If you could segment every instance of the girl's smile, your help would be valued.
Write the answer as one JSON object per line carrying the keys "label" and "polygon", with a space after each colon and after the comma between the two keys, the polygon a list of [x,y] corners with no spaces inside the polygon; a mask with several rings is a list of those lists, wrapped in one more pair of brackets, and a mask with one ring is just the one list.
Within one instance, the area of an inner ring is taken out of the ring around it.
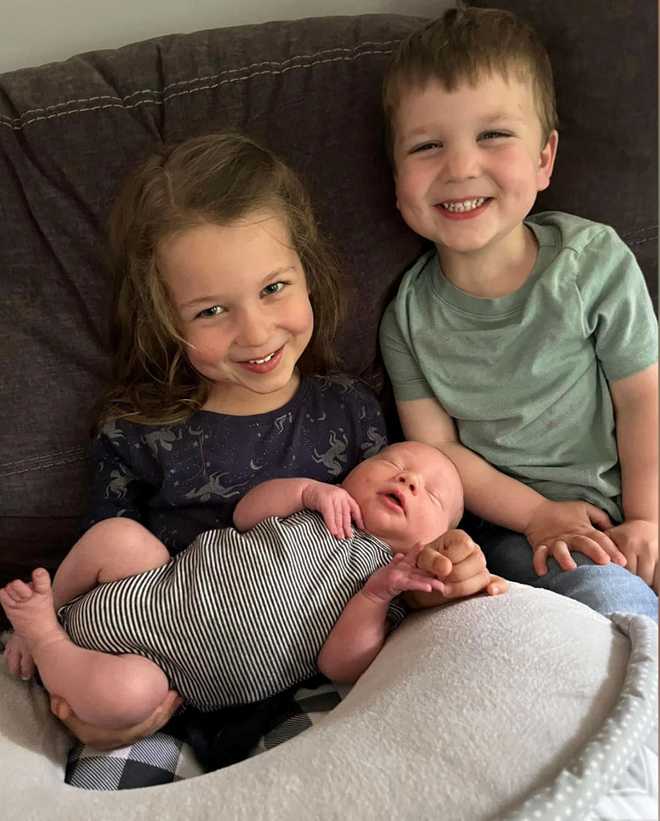
{"label": "girl's smile", "polygon": [[191,365],[212,384],[205,409],[238,415],[251,415],[277,409],[290,400],[300,383],[296,365],[312,335],[313,315],[301,262],[291,243],[288,230],[283,220],[273,213],[260,211],[227,225],[200,224],[165,240],[159,249],[158,266],[167,284],[179,321],[179,330],[186,343],[186,352]]}

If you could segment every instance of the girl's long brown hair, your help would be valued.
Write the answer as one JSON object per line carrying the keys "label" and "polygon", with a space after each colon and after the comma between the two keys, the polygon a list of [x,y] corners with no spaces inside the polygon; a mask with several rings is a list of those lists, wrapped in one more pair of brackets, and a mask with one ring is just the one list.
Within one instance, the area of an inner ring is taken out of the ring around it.
{"label": "girl's long brown hair", "polygon": [[110,251],[115,280],[113,340],[113,382],[103,402],[98,425],[121,417],[147,424],[181,421],[206,403],[209,384],[188,363],[171,300],[156,263],[156,253],[160,243],[175,234],[201,224],[227,225],[255,211],[270,210],[285,220],[293,246],[302,261],[314,315],[314,331],[310,342],[298,364],[302,373],[326,373],[338,367],[332,347],[340,317],[339,271],[336,259],[320,235],[306,191],[296,174],[271,152],[244,135],[232,132],[204,136],[163,148],[144,162],[125,182],[110,214]]}

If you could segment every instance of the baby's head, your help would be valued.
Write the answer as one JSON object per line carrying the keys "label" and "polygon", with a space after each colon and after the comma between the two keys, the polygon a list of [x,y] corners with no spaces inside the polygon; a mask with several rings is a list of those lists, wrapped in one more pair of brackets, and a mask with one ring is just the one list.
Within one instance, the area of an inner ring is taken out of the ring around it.
{"label": "baby's head", "polygon": [[551,63],[545,48],[534,30],[510,12],[498,9],[461,8],[447,10],[444,15],[412,33],[399,44],[387,68],[383,84],[383,98],[388,150],[392,158],[397,126],[397,114],[402,100],[410,90],[422,88],[434,81],[450,92],[464,84],[475,86],[487,76],[497,74],[507,80],[513,79],[530,86],[541,130],[542,143],[546,143],[557,124],[556,102]]}
{"label": "baby's head", "polygon": [[189,347],[162,262],[169,241],[206,226],[228,227],[275,220],[282,228],[276,231],[300,262],[314,315],[312,337],[299,362],[301,372],[324,372],[334,367],[333,344],[339,318],[338,265],[317,228],[308,196],[298,176],[272,152],[242,134],[230,132],[202,136],[159,149],[126,179],[111,214],[110,241],[116,277],[115,298],[115,385],[106,408],[105,418],[130,414],[139,421],[171,421],[182,418],[205,404],[209,388],[207,381],[191,366],[187,354]]}
{"label": "baby's head", "polygon": [[463,511],[463,493],[461,481],[454,464],[436,448],[418,442],[409,441],[394,444],[357,465],[341,484],[359,504],[366,530],[387,542],[395,552],[407,552],[417,543],[427,544],[458,524]]}

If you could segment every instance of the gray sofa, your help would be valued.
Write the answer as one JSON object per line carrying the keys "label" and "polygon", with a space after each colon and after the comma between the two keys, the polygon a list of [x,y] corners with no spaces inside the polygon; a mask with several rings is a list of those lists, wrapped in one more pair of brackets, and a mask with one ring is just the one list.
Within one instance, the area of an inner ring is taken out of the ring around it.
{"label": "gray sofa", "polygon": [[[76,536],[88,479],[87,451],[94,404],[109,373],[107,312],[111,287],[104,260],[104,224],[120,178],[155,145],[226,127],[244,129],[280,152],[307,180],[324,230],[332,237],[344,262],[351,310],[337,340],[347,370],[368,379],[381,394],[395,436],[396,420],[378,359],[375,328],[402,270],[424,247],[399,219],[381,141],[379,81],[392,46],[421,21],[399,15],[369,15],[266,24],[171,36],[0,76],[0,320],[2,425],[0,429],[0,584],[41,564],[54,570]],[[76,819],[157,816],[164,818],[451,818],[556,817],[583,819],[604,800],[612,801],[622,776],[654,752],[643,742],[653,722],[653,634],[640,619],[612,623],[569,601],[518,585],[502,600],[474,599],[410,619],[344,701],[326,720],[284,746],[224,771],[165,787],[122,794],[85,793],[63,786],[63,768],[71,740],[47,714],[43,693],[0,674],[0,760],[9,789],[2,802],[8,817]],[[635,251],[655,296],[657,220],[655,4],[621,0],[614,4],[502,0],[497,5],[514,9],[538,25],[555,61],[561,122],[560,152],[553,184],[537,208],[559,208],[613,224]]]}

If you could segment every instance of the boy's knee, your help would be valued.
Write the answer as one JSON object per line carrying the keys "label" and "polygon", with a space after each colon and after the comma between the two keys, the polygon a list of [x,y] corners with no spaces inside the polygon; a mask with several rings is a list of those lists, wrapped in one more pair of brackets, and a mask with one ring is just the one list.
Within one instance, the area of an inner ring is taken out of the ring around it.
{"label": "boy's knee", "polygon": [[658,597],[654,592],[642,579],[616,564],[598,565],[591,563],[585,563],[578,566],[575,570],[562,572],[555,577],[554,583],[549,589],[583,603],[606,617],[616,612],[643,615],[658,621]]}

